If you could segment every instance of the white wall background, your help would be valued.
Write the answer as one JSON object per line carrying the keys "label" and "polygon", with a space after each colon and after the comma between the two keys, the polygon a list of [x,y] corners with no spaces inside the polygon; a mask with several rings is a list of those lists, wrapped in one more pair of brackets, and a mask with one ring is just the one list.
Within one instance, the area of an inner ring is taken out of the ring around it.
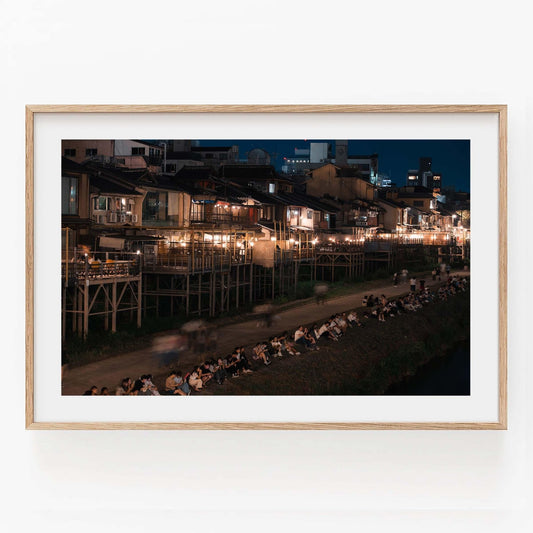
{"label": "white wall background", "polygon": [[[528,199],[533,108],[530,51],[533,46],[525,2],[407,1],[274,1],[262,4],[235,0],[179,3],[170,1],[84,2],[21,0],[0,2],[1,143],[6,149],[3,154],[2,237],[1,345],[3,380],[2,520],[12,532],[33,527],[40,531],[205,530],[324,530],[342,526],[363,531],[529,531],[528,507],[533,503],[532,462],[527,449],[532,437],[529,347],[531,286]],[[25,432],[24,428],[24,105],[32,103],[509,103],[509,291],[509,431],[502,432]]]}

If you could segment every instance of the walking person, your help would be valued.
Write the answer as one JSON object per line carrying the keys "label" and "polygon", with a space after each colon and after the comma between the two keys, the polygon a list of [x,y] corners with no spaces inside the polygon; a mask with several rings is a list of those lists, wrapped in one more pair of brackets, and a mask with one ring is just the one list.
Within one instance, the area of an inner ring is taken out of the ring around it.
{"label": "walking person", "polygon": [[398,274],[396,271],[393,276],[393,285],[395,288],[398,284]]}

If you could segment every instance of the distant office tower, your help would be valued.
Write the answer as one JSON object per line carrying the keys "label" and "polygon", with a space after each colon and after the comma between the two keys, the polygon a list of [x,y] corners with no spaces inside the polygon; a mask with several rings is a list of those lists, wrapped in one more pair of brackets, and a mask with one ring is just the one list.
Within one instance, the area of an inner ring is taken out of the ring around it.
{"label": "distant office tower", "polygon": [[442,175],[439,173],[434,173],[432,169],[432,158],[428,157],[421,157],[419,160],[419,170],[409,170],[407,176],[407,186],[422,186],[432,190],[435,192],[440,192],[441,188],[441,181]]}
{"label": "distant office tower", "polygon": [[320,163],[328,161],[328,149],[329,147],[328,143],[320,143],[310,142],[310,163]]}
{"label": "distant office tower", "polygon": [[337,140],[335,143],[335,164],[342,167],[348,165],[348,140]]}

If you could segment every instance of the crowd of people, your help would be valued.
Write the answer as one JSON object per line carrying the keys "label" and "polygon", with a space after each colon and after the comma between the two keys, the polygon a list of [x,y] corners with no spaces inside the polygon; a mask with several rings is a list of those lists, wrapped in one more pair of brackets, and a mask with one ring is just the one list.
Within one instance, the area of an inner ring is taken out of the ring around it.
{"label": "crowd of people", "polygon": [[[383,293],[379,296],[365,295],[362,300],[363,309],[361,319],[355,309],[348,312],[334,314],[322,323],[316,323],[311,326],[300,325],[292,334],[286,331],[279,335],[272,336],[267,340],[256,343],[252,348],[250,357],[253,363],[249,359],[244,346],[238,346],[227,356],[206,359],[202,364],[195,366],[184,374],[179,370],[170,369],[161,391],[153,384],[153,375],[145,374],[135,380],[125,377],[115,391],[116,396],[131,395],[147,396],[152,395],[179,395],[184,396],[200,392],[210,383],[221,385],[227,380],[241,377],[254,372],[262,365],[269,366],[275,358],[300,355],[308,351],[320,351],[319,342],[337,342],[351,328],[364,327],[365,321],[373,319],[383,322],[398,315],[416,312],[426,305],[436,301],[445,301],[451,296],[468,289],[468,277],[450,276],[444,284],[434,292],[427,287],[396,298],[387,298]],[[83,395],[110,395],[107,387],[100,388],[93,386]]]}

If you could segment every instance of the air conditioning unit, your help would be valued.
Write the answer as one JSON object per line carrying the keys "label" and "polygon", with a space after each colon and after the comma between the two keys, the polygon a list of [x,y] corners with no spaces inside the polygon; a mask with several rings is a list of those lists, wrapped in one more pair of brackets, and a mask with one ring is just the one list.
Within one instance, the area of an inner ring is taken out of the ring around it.
{"label": "air conditioning unit", "polygon": [[132,217],[132,223],[137,223],[138,221],[138,216],[137,214],[133,214]]}
{"label": "air conditioning unit", "polygon": [[120,213],[120,221],[121,223],[125,223],[126,222],[126,218],[128,216],[124,213]]}
{"label": "air conditioning unit", "polygon": [[109,223],[116,223],[117,221],[117,213],[111,212],[108,216]]}
{"label": "air conditioning unit", "polygon": [[105,224],[106,222],[106,215],[104,214],[99,214],[95,216],[97,217],[96,218],[97,224]]}

